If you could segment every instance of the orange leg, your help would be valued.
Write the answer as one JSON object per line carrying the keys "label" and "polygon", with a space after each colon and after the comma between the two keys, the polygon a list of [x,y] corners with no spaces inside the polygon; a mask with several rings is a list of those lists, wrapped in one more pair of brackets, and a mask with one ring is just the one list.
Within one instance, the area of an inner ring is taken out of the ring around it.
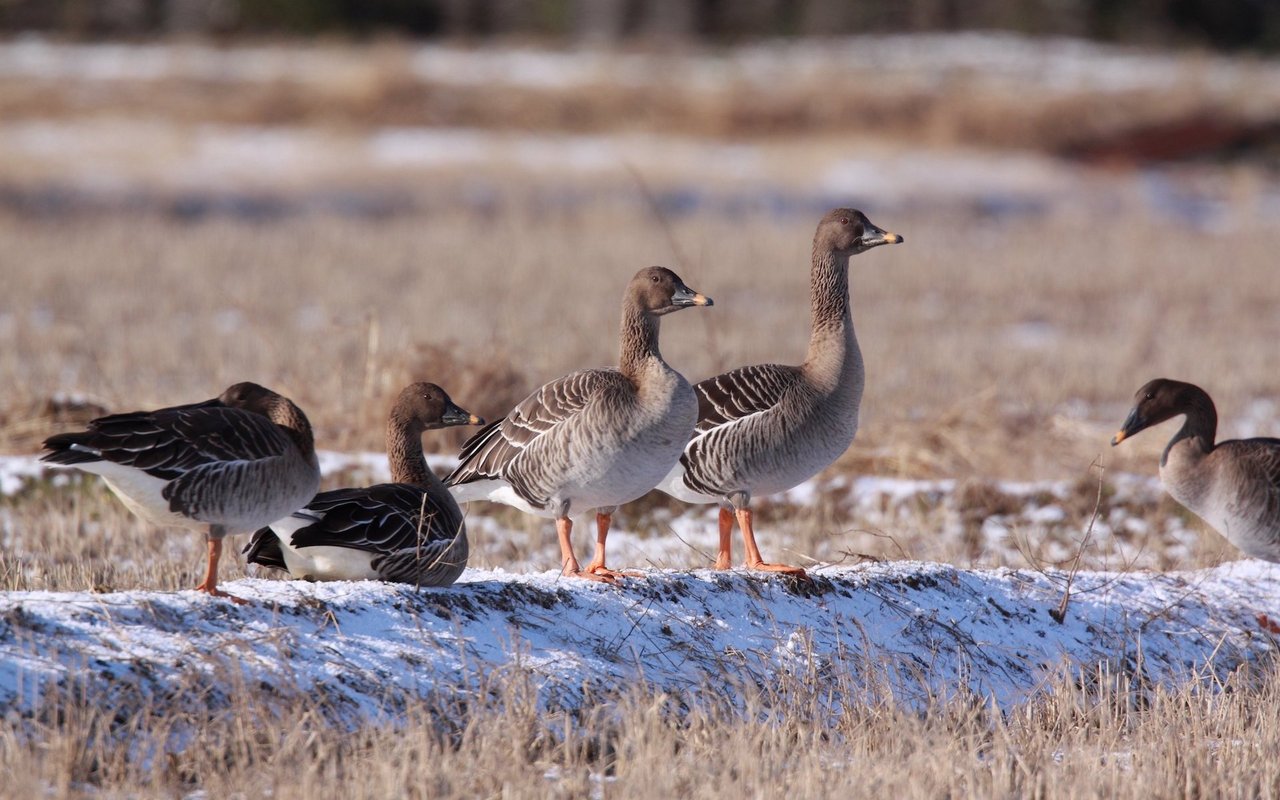
{"label": "orange leg", "polygon": [[615,579],[621,577],[643,577],[642,573],[612,570],[606,567],[605,544],[611,522],[612,515],[608,513],[597,513],[596,517],[597,525],[597,539],[592,560],[587,567],[585,572],[593,575],[604,576]]}
{"label": "orange leg", "polygon": [[[572,521],[567,517],[558,517],[555,522],[562,555],[562,576],[580,578],[610,583],[615,583],[617,579],[610,576],[582,570],[573,552],[570,536],[572,529]],[[602,556],[602,545],[598,542],[597,549]]]}
{"label": "orange leg", "polygon": [[719,550],[714,567],[717,570],[726,570],[731,568],[732,562],[732,532],[734,521],[734,514],[732,510],[722,506],[719,510]]}
{"label": "orange leg", "polygon": [[248,604],[247,600],[229,594],[218,589],[217,584],[218,565],[222,550],[222,537],[210,535],[207,539],[208,543],[208,556],[206,574],[203,582],[196,587],[197,591],[201,591],[210,594],[211,596],[227,598],[238,604]]}
{"label": "orange leg", "polygon": [[773,564],[764,562],[756,544],[752,524],[752,511],[746,507],[736,509],[737,520],[742,531],[746,555],[746,568],[752,570],[779,572],[800,577],[808,577],[802,568],[783,564]]}

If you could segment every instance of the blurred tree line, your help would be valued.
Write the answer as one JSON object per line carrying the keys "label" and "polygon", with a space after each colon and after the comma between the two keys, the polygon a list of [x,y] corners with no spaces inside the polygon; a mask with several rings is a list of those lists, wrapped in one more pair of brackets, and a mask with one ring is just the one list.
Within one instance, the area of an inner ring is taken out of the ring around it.
{"label": "blurred tree line", "polygon": [[1161,44],[1191,44],[1223,49],[1280,50],[1280,0],[0,0],[0,32],[38,31],[83,38],[168,34],[247,35],[308,35],[322,33],[358,36],[393,34],[421,37],[528,36],[613,41],[676,38],[721,42],[763,37],[967,30],[1005,30],[1031,34],[1076,36],[1108,41]]}

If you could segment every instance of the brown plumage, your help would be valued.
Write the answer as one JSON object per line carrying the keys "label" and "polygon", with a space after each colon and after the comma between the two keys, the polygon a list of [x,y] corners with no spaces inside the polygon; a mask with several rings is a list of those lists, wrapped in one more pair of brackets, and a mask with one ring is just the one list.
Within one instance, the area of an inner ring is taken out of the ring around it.
{"label": "brown plumage", "polygon": [[458,407],[440,386],[419,381],[401,391],[387,419],[386,446],[393,482],[361,488],[346,488],[320,493],[306,507],[257,531],[245,549],[248,562],[288,570],[293,577],[311,580],[356,580],[375,579],[424,586],[450,586],[466,567],[469,548],[463,516],[456,502],[424,461],[421,436],[426,431],[454,425],[483,424],[483,420]]}
{"label": "brown plumage", "polygon": [[720,503],[720,546],[715,568],[726,569],[731,565],[731,534],[735,519],[743,534],[747,568],[804,575],[802,568],[764,562],[754,539],[750,498],[787,490],[818,473],[841,455],[855,437],[865,372],[852,321],[848,285],[849,258],[870,248],[903,241],[902,237],[879,229],[857,210],[838,208],[825,215],[815,230],[811,262],[811,337],[805,360],[799,367],[770,364],[742,367],[705,380],[695,386],[699,408],[696,432],[680,459],[657,488],[689,503]]}
{"label": "brown plumage", "polygon": [[[675,462],[693,430],[698,403],[688,382],[664,361],[658,347],[660,317],[685,307],[713,305],[711,299],[692,291],[670,269],[652,266],[636,273],[623,296],[619,368],[582,370],[543,385],[503,418],[477,433],[463,445],[458,466],[445,481],[458,502],[482,499],[505,503],[531,514],[556,519],[563,575],[611,582],[622,574],[606,567],[605,543],[613,509],[650,491]],[[597,534],[595,554],[585,570],[580,567],[570,543],[571,515],[580,515],[596,510]]]}
{"label": "brown plumage", "polygon": [[311,428],[304,413],[288,399],[262,386],[248,382],[232,385],[217,398],[200,403],[107,416],[90,421],[88,430],[55,435],[45,440],[42,460],[98,474],[133,513],[156,524],[207,529],[208,555],[205,578],[197,588],[212,595],[230,597],[217,588],[217,570],[224,536],[230,533],[246,532],[292,513],[315,495],[320,479]]}
{"label": "brown plumage", "polygon": [[1217,415],[1213,401],[1203,389],[1192,384],[1168,379],[1155,379],[1143,386],[1135,396],[1135,404],[1112,441],[1113,446],[1147,428],[1180,415],[1186,417],[1183,425],[1170,440],[1161,457],[1159,475],[1170,496],[1195,513],[1248,556],[1280,563],[1280,438],[1259,438],[1215,442]]}

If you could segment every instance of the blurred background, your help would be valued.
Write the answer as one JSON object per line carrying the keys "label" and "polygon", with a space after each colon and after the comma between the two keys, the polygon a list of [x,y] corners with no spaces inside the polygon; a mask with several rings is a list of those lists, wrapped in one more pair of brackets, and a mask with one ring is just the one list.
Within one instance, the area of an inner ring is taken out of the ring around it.
{"label": "blurred background", "polygon": [[[1218,401],[1221,437],[1280,434],[1280,4],[1255,0],[804,0],[476,0],[0,0],[0,453],[33,454],[43,437],[103,413],[206,399],[236,380],[257,380],[294,398],[311,416],[320,449],[379,453],[387,406],[408,380],[435,380],[471,412],[498,418],[538,384],[574,369],[616,363],[619,294],[638,267],[665,263],[717,304],[664,318],[662,353],[693,381],[742,364],[801,359],[809,329],[808,271],[814,224],[830,206],[855,205],[906,243],[856,256],[850,269],[854,316],[868,374],[857,441],[811,491],[759,503],[772,547],[821,559],[918,557],[984,564],[1069,563],[1092,524],[1088,564],[1168,567],[1207,564],[1235,554],[1165,498],[1153,478],[1173,422],[1113,449],[1107,445],[1139,386],[1157,375],[1198,382]],[[48,552],[48,575],[103,564],[81,526],[103,520],[127,564],[156,536],[91,483],[89,493],[0,497],[0,535],[27,560]],[[475,565],[545,565],[546,528],[536,520],[489,506],[470,515]],[[676,548],[665,565],[705,564],[683,541],[713,542],[715,512],[651,497],[628,507],[618,525]],[[424,436],[428,450],[453,454],[469,429]],[[374,479],[335,471],[327,485]],[[45,535],[54,523],[69,531],[56,548]],[[657,558],[647,538],[632,562]]]}
{"label": "blurred background", "polygon": [[547,38],[613,41],[668,37],[725,42],[753,38],[995,30],[1158,45],[1191,44],[1217,48],[1267,50],[1280,46],[1280,8],[1265,0],[879,0],[551,0],[183,0],[8,0],[0,8],[0,25],[13,32],[36,30],[75,36],[150,36],[168,34],[233,35],[387,34],[426,37],[453,36],[482,37],[519,35]]}
{"label": "blurred background", "polygon": [[[807,263],[814,222],[831,205],[855,205],[908,242],[854,260],[855,315],[870,373],[857,469],[910,475],[1086,473],[1138,385],[1159,373],[1203,383],[1220,402],[1228,432],[1265,430],[1275,417],[1280,195],[1280,3],[1245,0],[871,0],[861,1],[579,0],[0,0],[0,386],[0,448],[28,453],[51,428],[98,410],[202,398],[241,378],[282,386],[312,412],[325,447],[378,449],[385,404],[409,378],[436,379],[477,414],[500,415],[536,384],[571,369],[614,361],[617,295],[636,267],[663,262],[718,301],[713,312],[678,315],[665,326],[664,353],[694,380],[742,363],[797,360],[808,335]],[[1154,435],[1117,455],[1149,458],[1160,447]],[[457,446],[459,433],[428,444],[445,452]]]}

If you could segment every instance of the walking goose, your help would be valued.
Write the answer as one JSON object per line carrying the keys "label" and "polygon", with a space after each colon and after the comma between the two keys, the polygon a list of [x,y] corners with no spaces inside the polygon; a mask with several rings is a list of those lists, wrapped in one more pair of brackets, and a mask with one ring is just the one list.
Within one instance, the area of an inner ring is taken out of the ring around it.
{"label": "walking goose", "polygon": [[223,538],[229,533],[247,532],[293,512],[314,496],[320,480],[311,427],[304,413],[291,401],[255,383],[234,384],[215,399],[200,403],[101,417],[90,422],[87,430],[56,435],[44,440],[42,461],[73,467],[99,475],[133,513],[156,524],[207,529],[208,554],[205,578],[197,590],[245,603],[217,588],[217,573]]}
{"label": "walking goose", "polygon": [[1197,515],[1248,556],[1280,563],[1280,438],[1259,438],[1214,442],[1218,416],[1213,402],[1206,392],[1194,384],[1159,378],[1144,385],[1135,395],[1135,404],[1111,442],[1114,446],[1144,429],[1180,415],[1186,417],[1183,425],[1167,445],[1161,457],[1159,475],[1169,495]]}
{"label": "walking goose", "polygon": [[[606,567],[605,543],[613,511],[618,505],[634,500],[653,488],[672,466],[692,432],[697,415],[697,401],[688,382],[664,361],[658,348],[660,316],[688,306],[711,306],[713,300],[688,288],[674,272],[659,266],[639,270],[628,286],[622,304],[620,366],[615,369],[591,369],[572,373],[537,389],[506,416],[483,429],[463,445],[458,466],[445,481],[458,502],[482,499],[505,503],[532,515],[554,518],[562,554],[562,575],[611,582],[624,574]],[[570,515],[582,515],[596,509],[597,535],[594,557],[583,571],[572,550]]]}
{"label": "walking goose", "polygon": [[876,246],[902,242],[903,237],[883,231],[858,210],[838,208],[826,214],[817,227],[812,252],[811,283],[812,330],[806,358],[799,367],[768,364],[743,367],[699,382],[695,387],[698,403],[698,419],[695,432],[677,463],[656,488],[689,503],[719,503],[719,549],[715,569],[728,569],[731,564],[731,535],[735,517],[742,532],[748,569],[804,575],[802,568],[764,562],[755,541],[750,504],[752,496],[782,492],[812,477],[843,453],[855,436],[865,371],[851,319],[848,285],[848,258]]}
{"label": "walking goose", "polygon": [[248,562],[286,570],[294,577],[310,580],[380,580],[426,586],[446,586],[455,582],[467,564],[468,544],[462,513],[443,483],[431,471],[424,460],[421,437],[424,432],[453,425],[483,424],[483,420],[456,406],[442,387],[420,381],[404,388],[391,410],[386,427],[386,446],[393,482],[362,488],[347,488],[320,493],[304,508],[257,531],[245,549]]}

